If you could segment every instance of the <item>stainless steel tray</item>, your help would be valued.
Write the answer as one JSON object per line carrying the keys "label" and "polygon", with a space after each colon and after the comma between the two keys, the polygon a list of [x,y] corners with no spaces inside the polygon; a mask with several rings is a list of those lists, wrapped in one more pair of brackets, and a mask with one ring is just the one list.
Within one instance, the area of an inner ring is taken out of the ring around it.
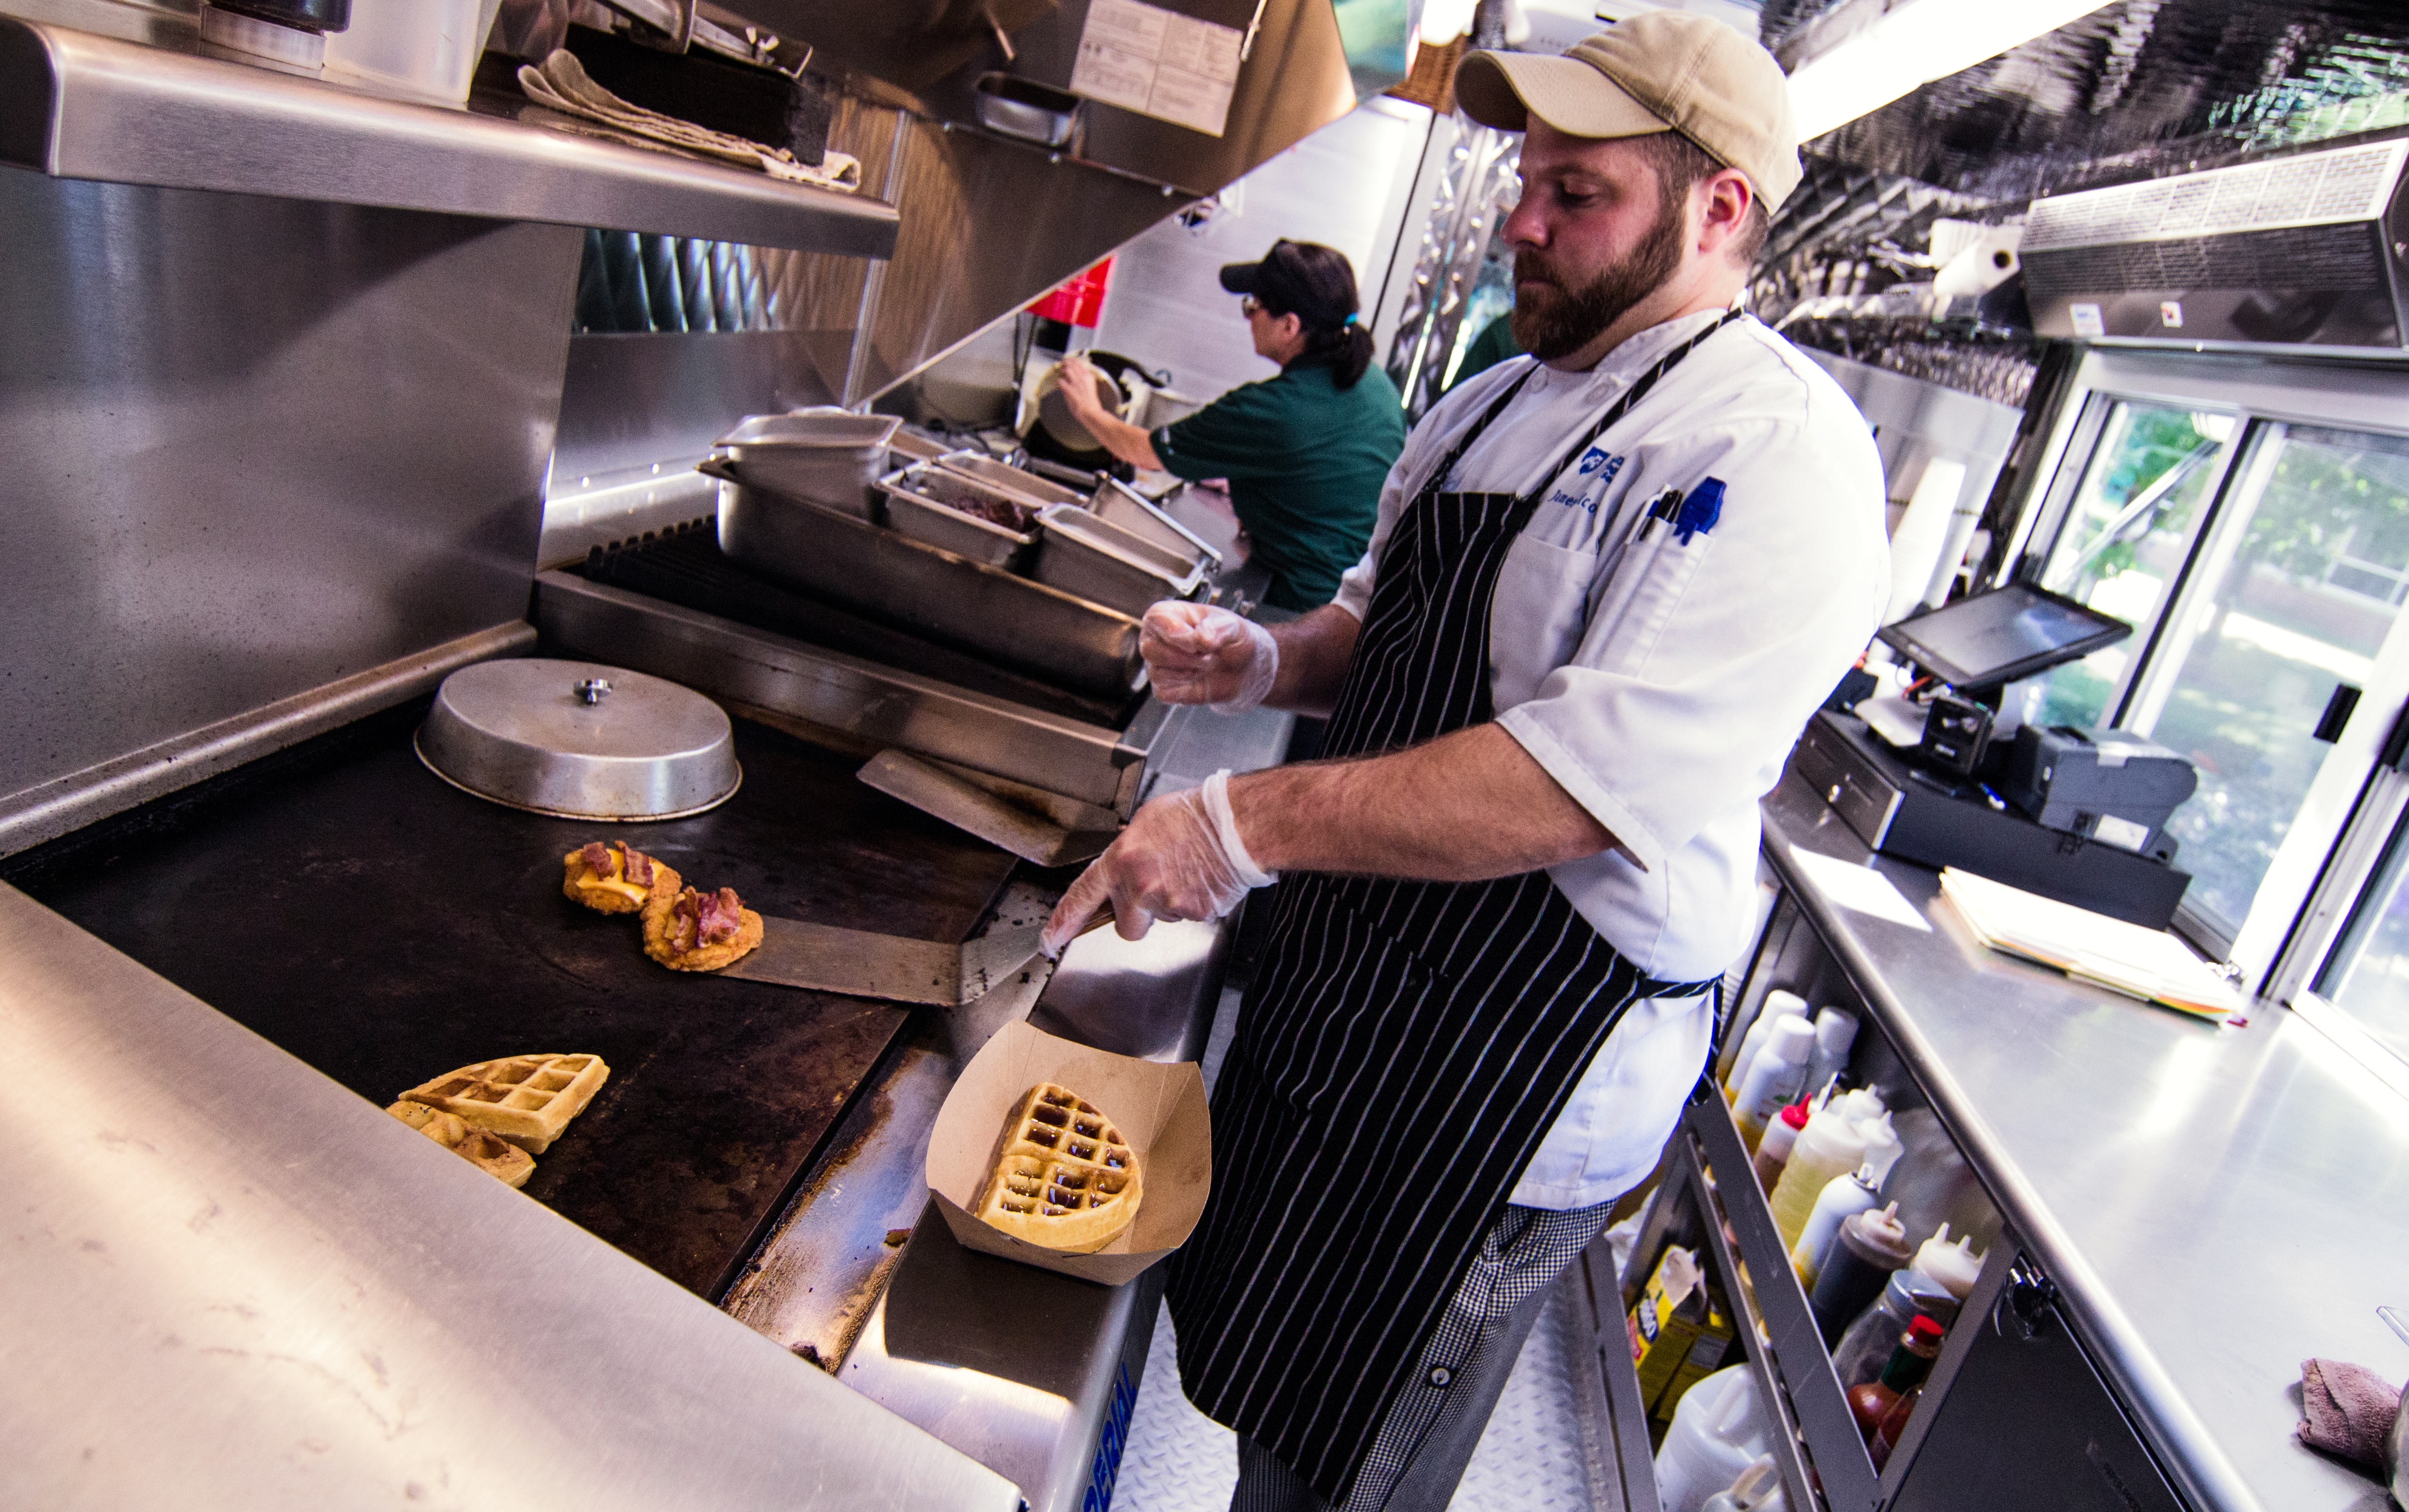
{"label": "stainless steel tray", "polygon": [[1135,617],[896,533],[856,517],[754,485],[737,467],[714,459],[700,469],[720,480],[717,539],[730,559],[786,584],[1081,694],[1117,700],[1140,687],[1144,674]]}
{"label": "stainless steel tray", "polygon": [[933,461],[956,449],[948,443],[907,429],[899,428],[888,439],[889,470],[900,469],[920,462]]}
{"label": "stainless steel tray", "polygon": [[1040,514],[1040,540],[1031,573],[1039,582],[1133,616],[1142,615],[1148,605],[1164,598],[1193,598],[1203,586],[1204,568],[1075,506],[1050,506]]}
{"label": "stainless steel tray", "polygon": [[1136,535],[1192,563],[1204,563],[1208,572],[1218,569],[1222,559],[1219,553],[1166,512],[1116,479],[1105,478],[1088,507],[1099,518]]}
{"label": "stainless steel tray", "polygon": [[[1027,500],[935,465],[924,464],[906,468],[880,481],[886,498],[887,525],[896,532],[992,567],[1014,569],[1023,567],[1037,540],[1031,530],[1037,511]],[[1026,523],[1020,530],[1010,529],[958,507],[965,503],[997,509]]]}
{"label": "stainless steel tray", "polygon": [[980,482],[1026,501],[1033,510],[1055,504],[1087,505],[1086,496],[977,451],[957,449],[937,459],[940,467]]}
{"label": "stainless steel tray", "polygon": [[738,465],[758,484],[842,510],[864,519],[873,518],[878,479],[887,468],[887,449],[901,423],[897,417],[858,414],[829,407],[789,413],[750,416],[714,441],[714,448]]}

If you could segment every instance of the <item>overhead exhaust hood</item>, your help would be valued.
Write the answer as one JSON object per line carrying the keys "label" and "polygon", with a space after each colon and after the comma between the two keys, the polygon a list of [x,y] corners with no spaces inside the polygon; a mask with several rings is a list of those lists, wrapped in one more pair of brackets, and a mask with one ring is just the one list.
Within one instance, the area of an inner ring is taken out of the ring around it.
{"label": "overhead exhaust hood", "polygon": [[2036,329],[2048,336],[2185,345],[2243,343],[2398,350],[2409,343],[2409,217],[2401,183],[2409,140],[2399,139],[2291,155],[2034,200],[2019,251]]}

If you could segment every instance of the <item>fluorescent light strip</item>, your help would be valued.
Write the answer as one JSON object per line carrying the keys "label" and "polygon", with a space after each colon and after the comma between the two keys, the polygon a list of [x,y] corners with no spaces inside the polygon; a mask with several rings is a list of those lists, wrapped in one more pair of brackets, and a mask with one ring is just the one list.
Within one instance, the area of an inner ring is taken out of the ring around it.
{"label": "fluorescent light strip", "polygon": [[1948,77],[2101,8],[2104,0],[1912,0],[1891,10],[1865,31],[1802,65],[1789,79],[1802,140],[1813,138],[1905,95],[1928,81]]}

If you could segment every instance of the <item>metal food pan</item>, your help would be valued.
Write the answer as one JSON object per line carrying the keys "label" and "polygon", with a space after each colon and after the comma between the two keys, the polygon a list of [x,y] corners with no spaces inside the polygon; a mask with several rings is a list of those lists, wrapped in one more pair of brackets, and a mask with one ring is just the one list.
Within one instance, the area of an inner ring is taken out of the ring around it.
{"label": "metal food pan", "polygon": [[937,460],[940,467],[1020,497],[1035,509],[1056,504],[1085,505],[1085,496],[977,451],[960,450],[948,453]]}
{"label": "metal food pan", "polygon": [[700,469],[719,480],[718,539],[722,551],[737,563],[789,586],[1080,694],[1116,701],[1141,686],[1144,670],[1138,649],[1139,626],[1134,617],[899,534],[844,512],[759,487],[734,467],[714,459]]}
{"label": "metal food pan", "polygon": [[1205,564],[1207,572],[1219,569],[1221,554],[1164,511],[1117,479],[1104,479],[1088,507],[1097,517],[1177,554],[1185,561]]}
{"label": "metal food pan", "polygon": [[[887,526],[896,532],[991,567],[1015,570],[1023,566],[1035,544],[1035,509],[1024,499],[925,463],[882,479]],[[1013,530],[967,511],[964,504],[999,510],[1024,522],[1024,529]]]}
{"label": "metal food pan", "polygon": [[926,436],[907,428],[899,428],[890,438],[887,443],[889,470],[901,469],[923,462],[933,461],[956,449],[948,442]]}
{"label": "metal food pan", "polygon": [[1080,506],[1050,506],[1040,514],[1040,540],[1031,572],[1038,582],[1132,616],[1142,615],[1148,605],[1166,598],[1191,598],[1201,590],[1204,575],[1203,567],[1100,518]]}
{"label": "metal food pan", "polygon": [[873,518],[879,476],[887,470],[887,448],[901,423],[897,417],[858,414],[838,409],[821,408],[786,414],[765,414],[746,418],[714,442],[714,450],[731,459],[757,484],[838,509],[866,520]]}

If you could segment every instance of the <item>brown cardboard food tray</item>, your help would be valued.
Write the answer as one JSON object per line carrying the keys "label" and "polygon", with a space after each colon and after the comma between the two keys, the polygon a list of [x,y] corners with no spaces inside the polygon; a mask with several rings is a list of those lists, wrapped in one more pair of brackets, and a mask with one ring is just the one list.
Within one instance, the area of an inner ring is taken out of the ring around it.
{"label": "brown cardboard food tray", "polygon": [[[1210,1188],[1211,1148],[1209,1116],[1200,1068],[1195,1062],[1161,1064],[1090,1048],[1016,1022],[1003,1028],[968,1065],[941,1108],[930,1136],[926,1170],[928,1188],[956,1239],[969,1248],[1107,1285],[1118,1285],[1137,1276],[1186,1241],[1201,1216]],[[1029,1087],[1043,1081],[1062,1085],[1100,1109],[1123,1134],[1139,1159],[1145,1192],[1132,1225],[1103,1250],[1085,1255],[1059,1253],[994,1229],[974,1216],[1007,1116]]]}

